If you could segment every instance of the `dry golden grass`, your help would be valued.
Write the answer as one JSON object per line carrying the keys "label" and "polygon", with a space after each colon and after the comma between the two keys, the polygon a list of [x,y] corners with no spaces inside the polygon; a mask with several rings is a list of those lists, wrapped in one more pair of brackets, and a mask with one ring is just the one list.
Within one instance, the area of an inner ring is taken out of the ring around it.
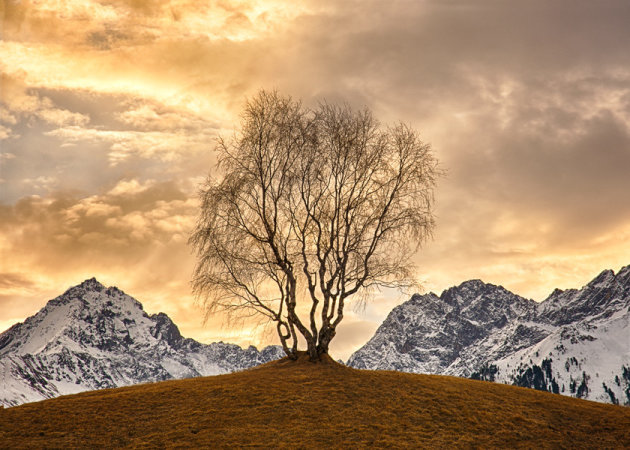
{"label": "dry golden grass", "polygon": [[360,371],[342,366],[330,360],[315,365],[301,358],[298,362],[278,361],[244,372],[219,376],[165,382],[84,393],[0,410],[0,448],[133,447],[289,447],[293,448],[426,447],[630,448],[630,408],[595,403],[527,389],[459,378],[378,371]]}

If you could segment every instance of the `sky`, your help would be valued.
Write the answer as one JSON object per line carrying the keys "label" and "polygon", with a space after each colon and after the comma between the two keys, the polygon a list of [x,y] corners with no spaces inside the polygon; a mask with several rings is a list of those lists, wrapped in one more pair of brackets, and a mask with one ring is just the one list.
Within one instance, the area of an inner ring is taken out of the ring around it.
{"label": "sky", "polygon": [[[630,7],[629,1],[544,0],[306,1],[79,0],[0,0],[0,331],[38,311],[50,299],[93,275],[105,285],[115,285],[142,302],[148,313],[166,312],[185,335],[206,343],[220,341],[259,346],[277,342],[274,334],[260,327],[228,326],[222,316],[207,319],[191,293],[190,281],[195,259],[186,241],[198,214],[197,194],[201,181],[214,172],[216,136],[228,136],[237,128],[243,103],[261,89],[275,89],[313,106],[323,99],[369,108],[384,125],[405,122],[419,131],[424,142],[430,143],[445,172],[436,189],[435,234],[414,257],[422,292],[439,292],[469,279],[481,279],[541,302],[555,288],[580,288],[604,269],[617,270],[630,263]],[[381,291],[362,308],[350,308],[330,349],[334,357],[345,358],[369,339],[390,310],[409,296]]]}

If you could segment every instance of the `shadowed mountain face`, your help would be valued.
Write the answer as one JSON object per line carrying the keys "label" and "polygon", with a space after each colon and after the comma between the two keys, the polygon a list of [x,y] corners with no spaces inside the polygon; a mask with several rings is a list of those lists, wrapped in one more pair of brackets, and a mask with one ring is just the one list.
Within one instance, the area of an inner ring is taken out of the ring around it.
{"label": "shadowed mountain face", "polygon": [[419,373],[444,374],[479,378],[531,387],[599,401],[630,404],[630,265],[616,274],[608,269],[580,290],[554,291],[545,301],[538,303],[518,296],[501,287],[473,280],[444,291],[439,297],[434,294],[416,295],[392,311],[367,344],[352,355],[347,364],[357,368],[396,370]]}
{"label": "shadowed mountain face", "polygon": [[451,373],[453,368],[461,366],[460,358],[466,350],[507,327],[517,318],[532,316],[536,309],[536,303],[513,294],[501,287],[483,283],[479,280],[470,280],[447,290],[439,297],[432,293],[425,295],[415,295],[407,302],[395,308],[386,319],[371,340],[350,358],[349,364],[358,368],[374,368],[424,373]]}
{"label": "shadowed mountain face", "polygon": [[254,347],[243,349],[233,344],[215,343],[207,345],[182,337],[176,325],[164,313],[148,316],[139,302],[114,287],[107,288],[93,278],[68,290],[62,295],[48,302],[44,308],[23,323],[18,323],[0,335],[0,404],[8,406],[83,391],[177,378],[185,378],[226,373],[251,367],[284,356],[280,347],[272,346],[259,351]]}

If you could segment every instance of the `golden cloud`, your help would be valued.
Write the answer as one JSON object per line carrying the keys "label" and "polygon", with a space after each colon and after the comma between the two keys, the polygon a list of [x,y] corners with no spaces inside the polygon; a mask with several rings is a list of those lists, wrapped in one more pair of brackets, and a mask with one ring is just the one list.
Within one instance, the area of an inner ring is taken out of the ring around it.
{"label": "golden cloud", "polygon": [[0,76],[0,83],[2,86],[0,101],[3,105],[0,114],[0,121],[13,125],[18,122],[14,114],[36,117],[50,124],[60,126],[79,126],[86,125],[89,121],[89,117],[82,114],[55,107],[50,98],[40,96],[36,93],[30,92],[27,85],[24,80],[24,74],[20,73],[20,78],[2,73]]}
{"label": "golden cloud", "polygon": [[207,153],[216,134],[212,129],[196,134],[190,134],[186,132],[176,132],[172,133],[157,131],[122,131],[104,130],[74,126],[69,127],[59,128],[45,133],[45,135],[57,138],[65,144],[73,144],[89,142],[101,142],[109,144],[109,163],[114,166],[132,157],[155,159],[168,162],[173,162],[179,160],[185,155],[191,155],[203,153]]}
{"label": "golden cloud", "polygon": [[[8,139],[8,138],[12,136],[12,132],[11,128],[6,127],[2,125],[0,125],[0,140]],[[2,159],[7,159],[11,157],[9,156],[4,156],[7,155],[12,155],[13,157],[16,156],[10,153],[2,153]]]}
{"label": "golden cloud", "polygon": [[13,76],[23,75],[28,86],[58,89],[82,89],[99,93],[124,94],[157,101],[161,104],[185,108],[217,119],[225,117],[226,105],[234,98],[226,97],[224,91],[234,84],[235,79],[252,71],[251,60],[262,53],[257,44],[238,46],[240,42],[259,40],[287,27],[297,17],[308,11],[304,5],[282,0],[261,2],[235,1],[227,2],[165,1],[138,2],[118,1],[105,4],[94,1],[72,0],[55,5],[44,2],[11,2],[5,18],[5,39],[0,44],[0,71]]}

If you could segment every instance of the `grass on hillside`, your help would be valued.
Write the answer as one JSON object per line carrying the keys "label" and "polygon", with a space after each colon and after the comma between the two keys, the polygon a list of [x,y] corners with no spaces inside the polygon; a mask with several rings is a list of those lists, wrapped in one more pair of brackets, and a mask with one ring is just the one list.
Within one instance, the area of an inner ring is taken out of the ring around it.
{"label": "grass on hillside", "polygon": [[303,357],[297,362],[282,360],[243,372],[219,376],[171,381],[83,393],[0,410],[0,447],[159,447],[186,446],[213,448],[242,446],[327,447],[501,447],[630,448],[630,408],[585,401],[528,389],[460,378],[379,371],[361,371],[340,365],[329,359],[313,365]]}

